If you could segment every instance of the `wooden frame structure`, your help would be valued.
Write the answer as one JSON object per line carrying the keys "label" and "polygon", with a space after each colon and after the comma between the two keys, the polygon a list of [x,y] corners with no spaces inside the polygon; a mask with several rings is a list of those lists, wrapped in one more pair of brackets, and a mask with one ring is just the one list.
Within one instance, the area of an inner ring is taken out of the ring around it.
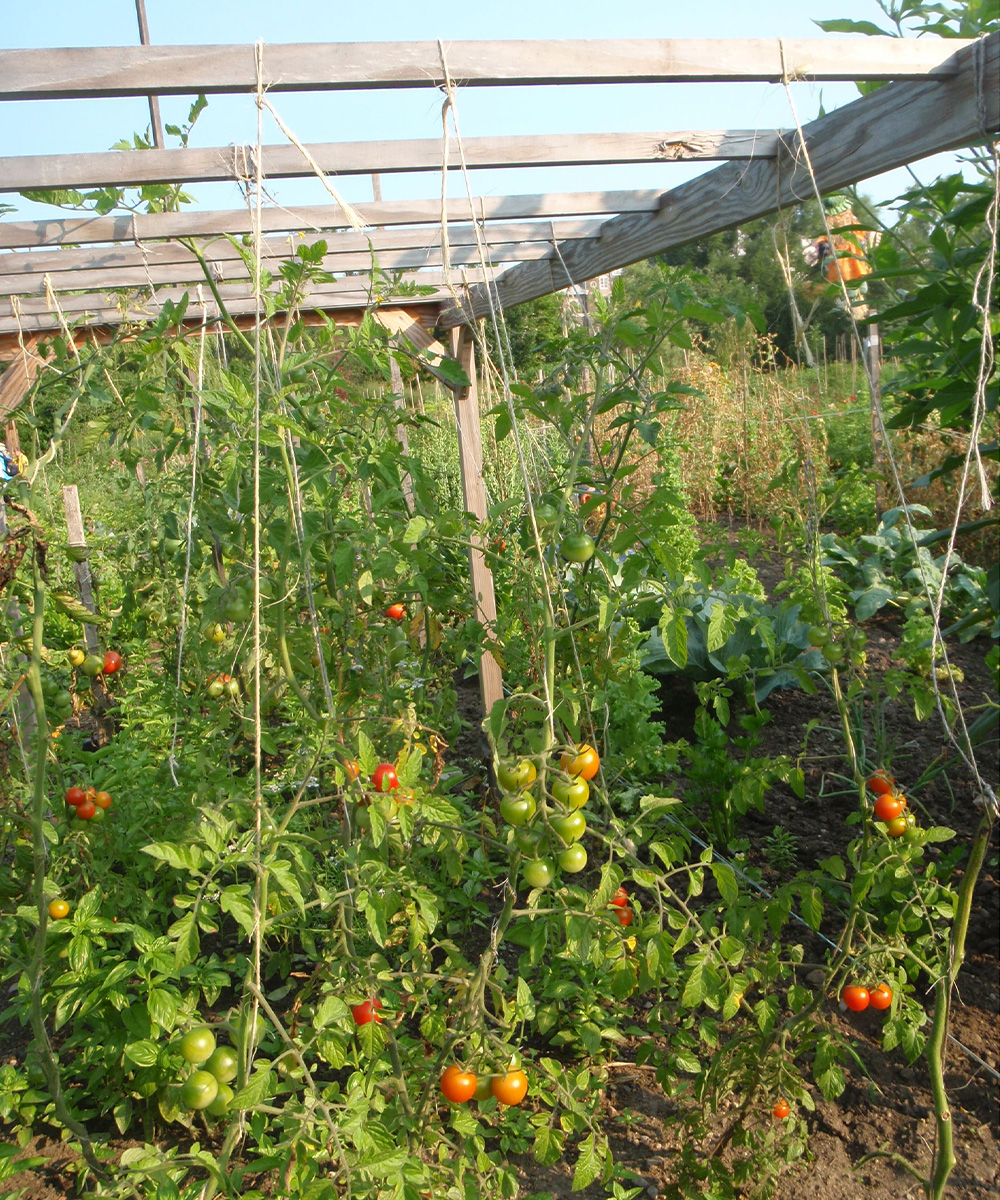
{"label": "wooden frame structure", "polygon": [[[323,265],[335,281],[312,287],[304,311],[354,322],[373,300],[366,274],[374,267],[433,290],[400,300],[382,280],[376,309],[391,333],[441,354],[447,330],[455,358],[474,364],[469,324],[490,313],[591,279],[675,246],[746,222],[937,152],[988,141],[1000,133],[1000,34],[976,40],[830,37],[806,40],[540,41],[133,47],[0,51],[0,101],[267,92],[598,84],[879,80],[886,85],[798,129],[684,130],[465,139],[459,154],[438,140],[341,143],[260,147],[264,176],[338,175],[580,164],[722,162],[719,166],[671,189],[381,202],[357,206],[369,228],[357,234],[338,205],[264,209],[262,255],[272,272],[300,245],[326,242]],[[30,385],[40,360],[32,349],[69,320],[79,336],[110,340],[123,324],[146,321],[206,280],[202,261],[230,315],[244,323],[255,313],[251,282],[235,238],[251,231],[250,212],[245,210],[74,217],[43,221],[0,221],[0,361],[13,360],[0,381],[0,412],[9,412]],[[0,190],[12,191],[225,180],[248,183],[256,173],[255,148],[230,146],[0,158]],[[475,389],[455,396],[467,507],[484,517]],[[472,575],[481,614],[487,625],[495,614],[489,573],[480,550],[473,548]],[[187,318],[192,328],[221,317],[213,295]],[[482,673],[487,707],[500,693],[495,663]]]}

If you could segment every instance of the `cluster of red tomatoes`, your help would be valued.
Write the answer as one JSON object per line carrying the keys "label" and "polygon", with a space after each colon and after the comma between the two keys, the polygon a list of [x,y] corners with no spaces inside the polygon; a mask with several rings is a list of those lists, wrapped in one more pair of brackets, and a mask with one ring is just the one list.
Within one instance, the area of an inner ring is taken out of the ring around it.
{"label": "cluster of red tomatoes", "polygon": [[854,1012],[860,1012],[870,1007],[879,1011],[884,1011],[892,1005],[893,993],[887,984],[883,982],[870,989],[864,986],[853,984],[845,986],[841,993],[841,1000],[844,1006]]}
{"label": "cluster of red tomatoes", "polygon": [[597,750],[583,743],[560,757],[560,773],[549,786],[553,805],[546,800],[541,811],[533,793],[529,790],[538,777],[534,763],[526,757],[513,764],[501,764],[497,770],[498,781],[506,793],[500,803],[501,816],[514,830],[514,842],[526,858],[521,874],[531,888],[547,887],[555,877],[557,867],[568,874],[580,873],[587,865],[587,852],[581,842],[587,828],[586,819],[581,810],[590,798],[589,782],[598,773],[600,762]]}
{"label": "cluster of red tomatoes", "polygon": [[85,788],[74,786],[68,789],[65,795],[66,803],[72,811],[70,815],[83,821],[102,820],[106,811],[112,805],[112,795],[106,791],[97,790],[92,787]]}
{"label": "cluster of red tomatoes", "polygon": [[[374,791],[380,794],[387,794],[399,790],[400,784],[395,765],[387,762],[377,764],[370,777],[370,782]],[[344,768],[349,782],[360,781],[362,773],[361,765],[356,760],[349,760],[344,763]],[[368,806],[371,798],[363,791],[357,799],[357,803],[362,806]],[[409,798],[396,797],[399,803],[407,803]]]}
{"label": "cluster of red tomatoes", "polygon": [[867,781],[867,786],[876,796],[873,808],[874,816],[885,825],[888,836],[895,838],[900,837],[916,827],[915,815],[908,811],[908,803],[905,795],[898,791],[893,777],[883,770],[878,770]]}
{"label": "cluster of red tomatoes", "polygon": [[474,1099],[481,1102],[493,1096],[501,1105],[515,1106],[521,1103],[527,1093],[528,1083],[526,1074],[521,1069],[513,1069],[501,1074],[479,1076],[474,1072],[454,1063],[445,1068],[440,1080],[440,1089],[445,1099],[452,1103],[465,1103]]}
{"label": "cluster of red tomatoes", "polygon": [[103,656],[88,654],[79,647],[72,647],[68,653],[69,660],[72,666],[80,669],[83,673],[92,678],[102,675],[109,676],[115,674],[121,669],[123,662],[121,655],[117,652],[112,650],[106,651]]}
{"label": "cluster of red tomatoes", "polygon": [[230,1084],[238,1075],[238,1061],[236,1051],[231,1047],[217,1045],[215,1035],[207,1026],[191,1029],[181,1040],[179,1050],[185,1061],[196,1068],[180,1086],[180,1100],[185,1109],[192,1111],[204,1111],[213,1116],[220,1117],[225,1115],[234,1096],[234,1091]]}

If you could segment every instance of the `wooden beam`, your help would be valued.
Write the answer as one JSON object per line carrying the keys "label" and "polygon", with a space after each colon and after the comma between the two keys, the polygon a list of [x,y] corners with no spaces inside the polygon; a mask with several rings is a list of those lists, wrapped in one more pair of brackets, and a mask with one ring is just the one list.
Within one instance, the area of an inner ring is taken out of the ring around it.
{"label": "wooden beam", "polygon": [[[463,86],[721,81],[779,81],[786,77],[818,80],[891,79],[948,71],[949,56],[970,42],[936,38],[828,37],[812,39],[631,39],[445,42],[448,75]],[[255,45],[210,45],[202,46],[110,47],[0,50],[0,100],[108,97],[253,92],[257,86]],[[428,87],[440,87],[444,81],[441,52],[436,42],[265,44],[262,54],[264,82],[270,92]]]}
{"label": "wooden beam", "polygon": [[[28,248],[105,243],[136,243],[166,238],[238,235],[252,232],[252,217],[246,209],[76,217],[24,222],[0,221],[0,249]],[[448,222],[503,220],[547,219],[590,214],[656,211],[662,189],[633,191],[603,191],[584,193],[519,195],[474,198],[471,209],[468,199],[448,200],[446,210]],[[344,230],[347,226],[339,205],[319,205],[291,209],[265,208],[262,214],[263,232]],[[443,213],[440,199],[407,201],[392,201],[354,206],[371,227],[441,223]]]}
{"label": "wooden beam", "polygon": [[[479,406],[474,342],[467,329],[452,331],[451,349],[453,358],[457,359],[470,381],[470,387],[454,389],[454,406],[465,509],[480,522],[486,521],[488,514],[483,468]],[[470,573],[477,618],[484,628],[484,639],[487,643],[494,638],[497,614],[492,573],[486,562],[482,537],[475,531],[470,538]],[[489,649],[484,648],[481,655],[479,673],[484,716],[489,716],[494,703],[503,698],[502,675],[499,664]]]}
{"label": "wooden beam", "polygon": [[[16,274],[56,274],[70,271],[134,267],[153,268],[160,265],[198,262],[189,248],[180,241],[57,249],[0,253],[0,274],[6,277]],[[396,228],[364,234],[333,232],[323,235],[288,235],[262,239],[262,252],[266,260],[290,258],[302,247],[310,248],[323,240],[327,246],[326,260],[332,264],[337,257],[369,253],[373,248],[380,256],[391,251],[433,249],[441,246],[440,224],[431,228]],[[481,239],[489,248],[508,243],[548,243],[569,238],[596,236],[603,222],[591,219],[558,222],[500,222],[485,226],[466,223],[448,225],[450,247],[476,247]],[[241,248],[224,238],[200,242],[198,247],[210,263],[242,262]],[[269,268],[277,269],[278,264],[268,261]]]}
{"label": "wooden beam", "polygon": [[[803,132],[820,193],[831,192],[931,154],[982,142],[1000,131],[1000,34],[994,33],[956,56],[960,71],[952,77],[890,84],[806,125]],[[565,288],[568,272],[574,282],[581,282],[684,243],[813,199],[813,184],[797,134],[788,137],[777,160],[722,166],[664,194],[658,214],[621,216],[606,223],[599,238],[566,244],[558,268],[548,260],[513,267],[493,284],[495,303],[507,307]],[[447,329],[488,314],[490,302],[482,286],[474,290],[470,305],[443,313],[441,327]]]}
{"label": "wooden beam", "polygon": [[[746,160],[775,156],[779,142],[779,132],[771,130],[685,131],[509,136],[464,139],[465,163],[471,169],[722,160]],[[0,177],[4,191],[15,192],[32,190],[240,180],[254,177],[253,148],[246,146],[225,147],[0,157]],[[324,173],[336,175],[441,171],[443,146],[440,138],[312,144],[307,149]],[[314,168],[293,144],[262,146],[263,172],[266,178],[312,177]],[[456,152],[447,169],[456,171],[461,165]]]}
{"label": "wooden beam", "polygon": [[5,420],[21,403],[30,389],[44,360],[35,349],[40,338],[35,334],[30,334],[20,343],[16,341],[11,348],[13,356],[8,366],[0,374],[0,421]]}

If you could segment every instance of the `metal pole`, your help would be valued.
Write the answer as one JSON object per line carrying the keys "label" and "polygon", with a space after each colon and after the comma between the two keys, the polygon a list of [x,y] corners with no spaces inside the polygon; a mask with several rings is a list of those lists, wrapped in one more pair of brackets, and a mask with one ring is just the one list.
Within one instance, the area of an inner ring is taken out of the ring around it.
{"label": "metal pole", "polygon": [[[150,94],[147,98],[149,107],[151,128],[154,146],[158,149],[165,149],[165,144],[157,95]],[[141,45],[146,46],[150,45],[148,25],[145,7],[145,0],[135,0]]]}

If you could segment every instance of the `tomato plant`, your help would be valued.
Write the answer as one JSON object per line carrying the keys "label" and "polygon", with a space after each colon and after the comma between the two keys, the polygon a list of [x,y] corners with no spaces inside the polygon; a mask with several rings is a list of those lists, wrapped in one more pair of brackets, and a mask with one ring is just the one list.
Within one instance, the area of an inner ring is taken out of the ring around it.
{"label": "tomato plant", "polygon": [[903,810],[898,798],[891,793],[887,792],[879,795],[874,805],[875,816],[880,820],[887,823],[898,817]]}
{"label": "tomato plant", "polygon": [[565,537],[560,546],[560,554],[566,561],[576,564],[583,564],[590,560],[595,552],[595,543],[593,538],[585,532],[579,532]]}
{"label": "tomato plant", "polygon": [[477,1077],[475,1073],[464,1070],[456,1064],[450,1064],[440,1078],[440,1089],[445,1098],[452,1103],[460,1103],[467,1102],[475,1096],[477,1087]]}
{"label": "tomato plant", "polygon": [[503,819],[509,824],[517,827],[526,825],[535,814],[537,807],[534,797],[529,793],[524,793],[520,795],[510,795],[504,796],[500,803],[500,813]]}
{"label": "tomato plant", "polygon": [[525,882],[532,888],[539,888],[548,886],[553,880],[555,873],[555,869],[551,860],[546,858],[530,858],[523,864],[522,872]]}
{"label": "tomato plant", "polygon": [[775,1119],[781,1121],[786,1119],[789,1115],[790,1111],[790,1107],[785,1099],[779,1098],[775,1104],[773,1110],[773,1115]]}

